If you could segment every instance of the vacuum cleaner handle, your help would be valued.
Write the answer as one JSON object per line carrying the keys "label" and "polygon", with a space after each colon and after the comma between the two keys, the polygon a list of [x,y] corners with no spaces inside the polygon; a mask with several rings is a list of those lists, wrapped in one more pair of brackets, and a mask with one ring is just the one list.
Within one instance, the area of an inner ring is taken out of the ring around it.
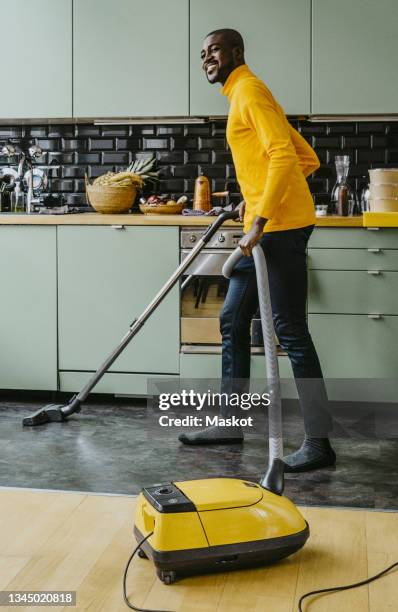
{"label": "vacuum cleaner handle", "polygon": [[231,211],[226,211],[222,213],[217,217],[216,221],[211,224],[201,238],[206,245],[216,232],[226,220],[235,220],[239,218],[239,210],[233,210]]}

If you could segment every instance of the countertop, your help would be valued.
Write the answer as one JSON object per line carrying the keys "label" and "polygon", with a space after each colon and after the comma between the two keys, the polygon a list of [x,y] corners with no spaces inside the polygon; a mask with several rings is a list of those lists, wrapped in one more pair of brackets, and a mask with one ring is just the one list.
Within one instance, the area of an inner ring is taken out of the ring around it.
{"label": "countertop", "polygon": [[[110,214],[88,213],[68,214],[64,215],[14,214],[2,213],[0,216],[0,225],[100,225],[163,226],[205,226],[211,224],[216,218],[212,216],[156,215],[130,214]],[[316,225],[320,227],[363,227],[363,216],[348,217],[326,216],[317,218]],[[224,226],[236,227],[243,224],[233,221],[226,221]]]}

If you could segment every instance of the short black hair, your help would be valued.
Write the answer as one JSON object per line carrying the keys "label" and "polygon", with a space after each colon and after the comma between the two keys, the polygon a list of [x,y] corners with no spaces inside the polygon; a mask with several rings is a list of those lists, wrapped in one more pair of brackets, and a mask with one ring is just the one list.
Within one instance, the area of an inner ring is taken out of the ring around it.
{"label": "short black hair", "polygon": [[244,42],[241,34],[236,30],[228,28],[219,29],[209,32],[205,38],[206,38],[212,35],[223,35],[227,41],[231,48],[236,47],[240,47],[244,53]]}

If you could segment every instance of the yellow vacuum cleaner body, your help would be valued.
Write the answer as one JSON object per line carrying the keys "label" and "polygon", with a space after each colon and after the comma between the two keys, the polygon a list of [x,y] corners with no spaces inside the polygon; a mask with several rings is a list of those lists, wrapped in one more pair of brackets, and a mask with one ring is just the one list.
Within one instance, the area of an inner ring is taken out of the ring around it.
{"label": "yellow vacuum cleaner body", "polygon": [[138,542],[153,532],[151,536],[141,545],[140,556],[153,560],[159,578],[168,585],[179,577],[196,574],[244,568],[271,562],[284,558],[300,549],[305,543],[309,535],[308,525],[294,504],[285,497],[271,492],[256,483],[232,478],[211,478],[155,485],[143,489],[138,499],[135,518],[134,533]]}

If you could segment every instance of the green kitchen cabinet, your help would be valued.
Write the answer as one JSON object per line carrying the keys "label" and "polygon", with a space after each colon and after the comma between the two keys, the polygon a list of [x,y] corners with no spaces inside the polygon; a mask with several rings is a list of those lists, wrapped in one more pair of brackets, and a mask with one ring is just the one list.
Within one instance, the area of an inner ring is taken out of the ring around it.
{"label": "green kitchen cabinet", "polygon": [[309,277],[308,312],[315,313],[385,314],[398,315],[398,272],[394,271],[366,270],[359,271],[345,270],[310,270]]}
{"label": "green kitchen cabinet", "polygon": [[[59,328],[59,367],[61,372],[94,371],[115,347],[127,331],[134,318],[138,317],[179,264],[179,236],[177,227],[101,226],[83,226],[77,227],[59,226],[58,231],[58,306]],[[179,374],[179,290],[176,286],[169,294],[109,370],[113,373]]]}
{"label": "green kitchen cabinet", "polygon": [[315,227],[309,242],[309,248],[350,249],[376,249],[398,249],[398,228],[371,228],[349,227],[342,228],[332,227]]}
{"label": "green kitchen cabinet", "polygon": [[330,248],[309,248],[308,253],[308,266],[310,270],[347,270],[351,271],[360,270],[365,270],[369,272],[374,272],[387,270],[394,271],[398,271],[398,249],[386,249],[378,247],[376,248],[349,249],[345,248],[336,249]]}
{"label": "green kitchen cabinet", "polygon": [[4,389],[57,390],[57,327],[56,304],[57,300],[56,279],[56,227],[21,226],[3,225],[0,228],[0,283],[1,289],[0,312],[0,344],[1,348],[0,379],[0,387]]}
{"label": "green kitchen cabinet", "polygon": [[3,59],[7,66],[3,69],[2,92],[0,100],[0,118],[12,119],[27,118],[49,118],[72,117],[72,0],[37,0],[33,1],[19,0],[0,0],[0,13],[2,17],[1,39]]}
{"label": "green kitchen cabinet", "polygon": [[398,0],[313,0],[312,35],[312,114],[349,114],[396,113],[398,106],[397,72],[395,59],[398,53]]}
{"label": "green kitchen cabinet", "polygon": [[320,358],[325,377],[329,378],[392,379],[397,379],[398,347],[398,316],[382,316],[378,318],[370,318],[366,315],[328,314],[309,314],[309,328]]}
{"label": "green kitchen cabinet", "polygon": [[112,0],[74,0],[73,39],[74,109],[75,117],[111,117],[188,115],[188,55],[189,51],[188,34],[188,0]]}
{"label": "green kitchen cabinet", "polygon": [[246,60],[249,66],[269,87],[287,114],[310,114],[310,40],[311,0],[248,0],[244,2],[239,0],[190,0],[190,115],[226,115],[228,111],[227,99],[220,94],[220,85],[209,85],[202,69],[200,56],[203,40],[210,31],[222,28],[236,28],[244,38]]}

